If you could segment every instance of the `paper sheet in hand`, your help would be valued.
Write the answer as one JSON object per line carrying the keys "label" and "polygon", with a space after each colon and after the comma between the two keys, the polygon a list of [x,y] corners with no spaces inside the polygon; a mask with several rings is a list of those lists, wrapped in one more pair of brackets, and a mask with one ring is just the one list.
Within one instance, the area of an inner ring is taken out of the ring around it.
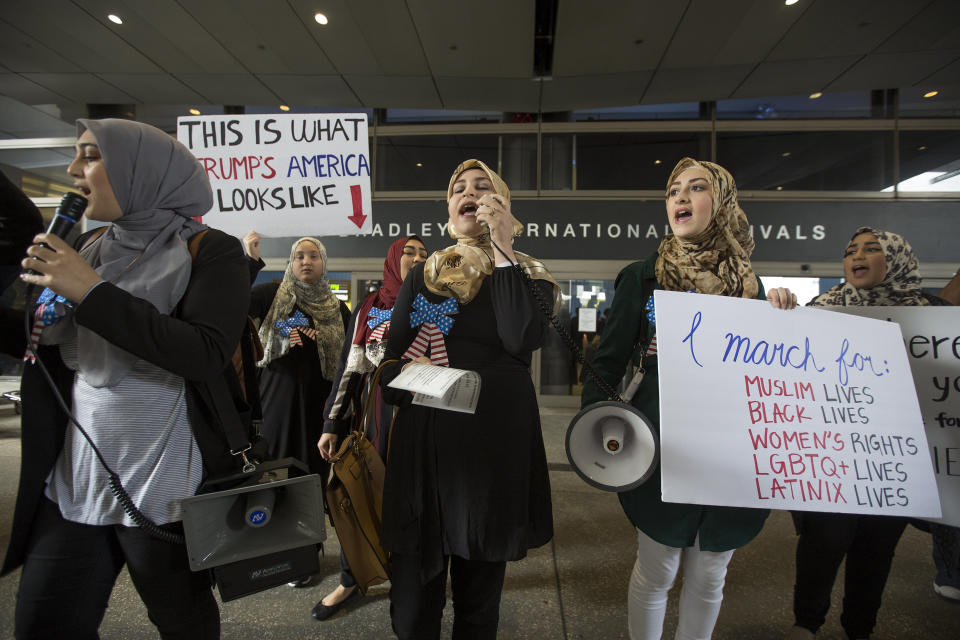
{"label": "paper sheet in hand", "polygon": [[387,386],[407,390],[414,393],[414,404],[467,413],[475,413],[481,383],[479,374],[473,371],[415,363],[409,366]]}

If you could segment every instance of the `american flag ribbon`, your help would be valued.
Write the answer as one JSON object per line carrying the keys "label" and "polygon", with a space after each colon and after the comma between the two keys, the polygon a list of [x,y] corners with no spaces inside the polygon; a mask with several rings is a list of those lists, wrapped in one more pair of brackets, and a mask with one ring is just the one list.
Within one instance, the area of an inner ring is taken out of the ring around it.
{"label": "american flag ribbon", "polygon": [[292,330],[299,327],[309,327],[310,325],[309,319],[298,309],[289,317],[275,322],[275,328],[280,332],[283,337],[290,337]]}
{"label": "american flag ribbon", "polygon": [[645,356],[657,356],[657,339],[655,334],[651,340],[649,344]]}
{"label": "american flag ribbon", "polygon": [[37,299],[37,306],[34,312],[34,321],[30,335],[30,345],[24,354],[23,361],[33,364],[36,359],[34,355],[38,346],[40,336],[44,328],[55,323],[76,305],[73,302],[62,296],[56,294],[46,287]]}
{"label": "american flag ribbon", "polygon": [[403,355],[403,359],[413,359],[423,356],[429,357],[433,365],[449,366],[446,348],[442,331],[437,325],[431,322],[424,322],[414,340]]}
{"label": "american flag ribbon", "polygon": [[376,342],[383,342],[390,325],[390,321],[386,321],[376,326],[368,337],[367,339],[367,343]]}
{"label": "american flag ribbon", "polygon": [[302,346],[303,342],[302,341],[304,337],[308,338],[314,341],[316,340],[317,330],[310,327],[304,327],[296,327],[291,330],[289,336],[289,343],[291,348],[295,346]]}
{"label": "american flag ribbon", "polygon": [[367,321],[367,325],[372,329],[376,328],[380,325],[385,322],[389,323],[391,319],[393,308],[387,309],[380,309],[373,306],[369,311],[368,316],[372,318]]}
{"label": "american flag ribbon", "polygon": [[412,302],[414,310],[410,315],[410,326],[415,327],[429,322],[435,325],[445,335],[449,334],[455,321],[447,315],[457,313],[459,308],[457,299],[452,297],[437,305],[429,303],[423,294],[419,294]]}

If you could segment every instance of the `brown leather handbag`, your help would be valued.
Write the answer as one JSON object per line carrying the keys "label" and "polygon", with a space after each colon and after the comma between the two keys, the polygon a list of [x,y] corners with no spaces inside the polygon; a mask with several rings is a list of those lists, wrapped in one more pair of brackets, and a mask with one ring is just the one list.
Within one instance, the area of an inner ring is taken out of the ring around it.
{"label": "brown leather handbag", "polygon": [[[361,592],[365,594],[368,588],[390,579],[390,557],[380,544],[383,487],[385,471],[384,464],[374,446],[364,433],[365,417],[373,414],[383,363],[371,377],[366,400],[355,430],[344,440],[335,456],[331,460],[331,475],[325,492],[329,513],[348,564]],[[375,427],[379,433],[379,422]]]}

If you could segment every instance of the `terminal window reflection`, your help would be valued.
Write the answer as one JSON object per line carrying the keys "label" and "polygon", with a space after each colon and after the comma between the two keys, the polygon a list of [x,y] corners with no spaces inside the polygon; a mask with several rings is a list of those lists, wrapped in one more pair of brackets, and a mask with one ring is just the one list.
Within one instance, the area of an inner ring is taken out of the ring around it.
{"label": "terminal window reflection", "polygon": [[[557,317],[584,355],[585,361],[590,361],[596,352],[605,319],[604,315],[609,309],[613,299],[614,280],[561,280],[560,284],[562,295],[561,307]],[[580,395],[584,379],[582,367],[568,346],[552,328],[546,334],[541,352],[540,369],[540,390],[542,395]],[[581,316],[586,316],[584,310],[589,310],[591,317],[594,313],[597,320],[592,330],[580,323]]]}
{"label": "terminal window reflection", "polygon": [[497,167],[499,136],[484,134],[466,135],[433,135],[381,136],[377,138],[377,156],[375,178],[376,190],[405,190],[410,191],[439,190],[446,191],[451,172],[464,160],[470,158],[480,159],[491,167]]}
{"label": "terminal window reflection", "polygon": [[897,189],[902,192],[960,192],[960,130],[937,130],[935,131],[905,131],[900,133],[900,181]]}
{"label": "terminal window reflection", "polygon": [[893,133],[888,131],[764,132],[726,132],[718,135],[717,150],[717,161],[734,175],[740,190],[880,191],[893,182]]}

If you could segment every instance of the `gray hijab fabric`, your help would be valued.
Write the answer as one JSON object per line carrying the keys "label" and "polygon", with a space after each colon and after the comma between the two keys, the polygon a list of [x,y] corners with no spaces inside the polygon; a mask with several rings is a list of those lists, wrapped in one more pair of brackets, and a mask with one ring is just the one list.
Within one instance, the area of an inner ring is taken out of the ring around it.
{"label": "gray hijab fabric", "polygon": [[[110,182],[123,214],[96,240],[80,252],[104,280],[151,304],[162,314],[170,314],[183,296],[190,278],[192,263],[187,244],[188,240],[207,226],[191,219],[206,214],[212,206],[212,190],[202,167],[186,147],[164,132],[149,125],[121,119],[88,120],[78,119],[78,136],[88,129],[96,140]],[[123,378],[138,358],[91,331],[77,326],[72,315],[45,329],[41,339],[42,343],[62,343],[76,339],[78,346],[78,370],[93,387],[112,387]]]}

